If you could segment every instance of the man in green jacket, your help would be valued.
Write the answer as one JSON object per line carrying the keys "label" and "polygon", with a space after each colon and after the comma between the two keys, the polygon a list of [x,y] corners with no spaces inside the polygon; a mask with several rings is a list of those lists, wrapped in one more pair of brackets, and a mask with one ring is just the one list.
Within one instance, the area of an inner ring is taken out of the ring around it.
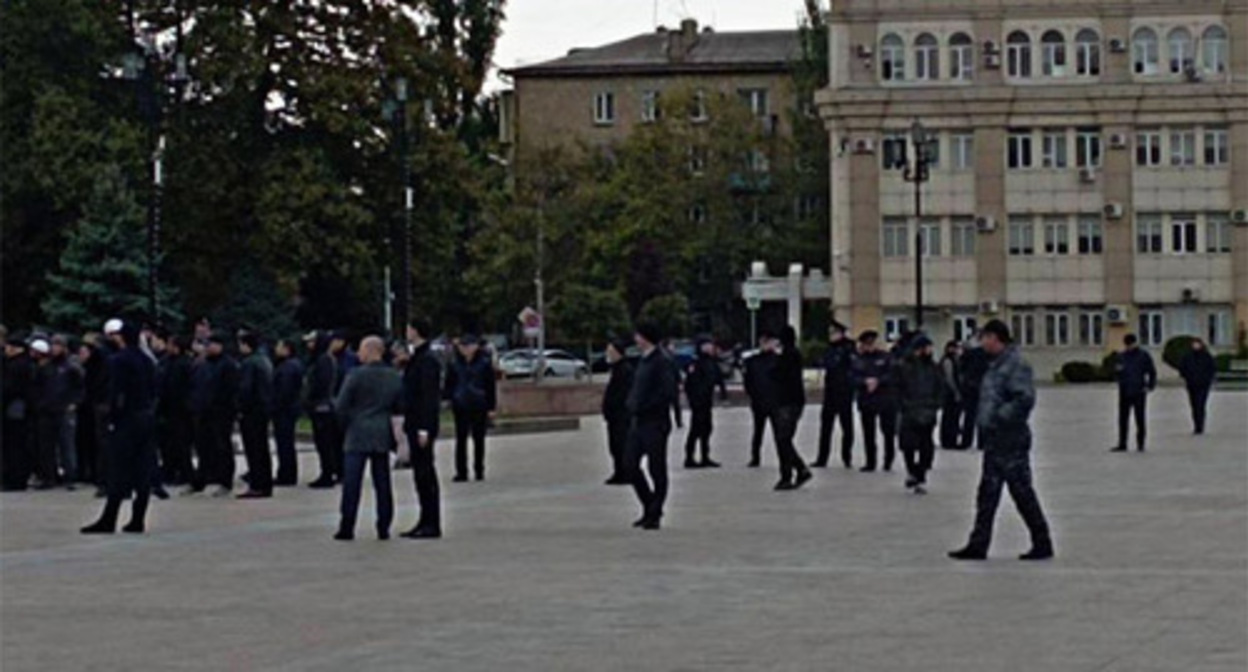
{"label": "man in green jacket", "polygon": [[394,510],[389,453],[397,448],[391,417],[401,411],[402,385],[400,373],[383,362],[385,348],[384,341],[375,335],[361,340],[358,355],[362,365],[349,374],[334,403],[335,410],[345,433],[343,483],[340,527],[334,539],[345,541],[353,540],[365,465],[370,466],[377,507],[376,527],[379,540],[389,539]]}

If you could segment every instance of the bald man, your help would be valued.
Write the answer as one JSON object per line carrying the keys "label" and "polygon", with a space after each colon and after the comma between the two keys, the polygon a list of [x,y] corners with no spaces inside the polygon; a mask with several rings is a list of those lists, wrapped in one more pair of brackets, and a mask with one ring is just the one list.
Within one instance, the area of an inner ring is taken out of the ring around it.
{"label": "bald man", "polygon": [[383,340],[376,336],[368,336],[359,344],[358,355],[362,365],[349,374],[335,401],[335,409],[345,434],[344,468],[340,527],[334,538],[341,541],[353,540],[365,466],[370,465],[377,506],[376,528],[379,540],[389,539],[394,510],[389,453],[397,448],[390,418],[401,410],[402,385],[399,373],[383,362],[385,347]]}

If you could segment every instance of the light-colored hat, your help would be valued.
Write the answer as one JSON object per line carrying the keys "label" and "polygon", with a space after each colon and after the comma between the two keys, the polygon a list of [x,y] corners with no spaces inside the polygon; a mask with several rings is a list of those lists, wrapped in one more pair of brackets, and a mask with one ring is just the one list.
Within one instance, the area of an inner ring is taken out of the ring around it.
{"label": "light-colored hat", "polygon": [[42,354],[48,354],[50,351],[50,347],[48,341],[42,338],[33,340],[30,346],[33,351]]}
{"label": "light-colored hat", "polygon": [[119,333],[122,331],[124,325],[121,319],[116,318],[112,318],[105,323],[103,331],[104,331],[105,335],[111,335]]}

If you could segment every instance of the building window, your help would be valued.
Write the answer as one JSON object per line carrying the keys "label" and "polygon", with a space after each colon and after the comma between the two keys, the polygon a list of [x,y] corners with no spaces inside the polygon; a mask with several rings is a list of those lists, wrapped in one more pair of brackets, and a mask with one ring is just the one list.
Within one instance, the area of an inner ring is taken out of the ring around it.
{"label": "building window", "polygon": [[1196,164],[1196,131],[1192,129],[1177,129],[1170,132],[1170,162],[1172,166],[1191,166]]}
{"label": "building window", "polygon": [[743,102],[748,106],[752,114],[757,118],[765,118],[769,116],[769,102],[768,91],[765,89],[741,89],[738,93]]}
{"label": "building window", "polygon": [[950,138],[952,167],[956,170],[970,170],[974,168],[974,136],[970,133],[953,133]]}
{"label": "building window", "polygon": [[1032,167],[1033,163],[1032,150],[1032,135],[1030,129],[1011,129],[1007,141],[1007,166],[1011,169],[1024,169]]}
{"label": "building window", "polygon": [[1066,313],[1046,313],[1045,318],[1045,345],[1052,347],[1061,347],[1070,345],[1069,315]]}
{"label": "building window", "polygon": [[1068,142],[1066,130],[1046,131],[1042,138],[1042,167],[1060,169],[1068,167]]}
{"label": "building window", "polygon": [[1229,253],[1232,249],[1232,229],[1227,214],[1211,214],[1206,217],[1206,233],[1207,241],[1206,252],[1211,253]]}
{"label": "building window", "polygon": [[909,256],[908,246],[909,242],[908,224],[905,218],[885,218],[883,223],[882,248],[883,256],[887,258],[897,258]]}
{"label": "building window", "polygon": [[884,81],[903,81],[905,77],[905,45],[901,38],[894,34],[888,34],[882,39],[880,49],[881,76]]}
{"label": "building window", "polygon": [[1136,142],[1136,165],[1143,167],[1153,167],[1161,165],[1162,159],[1162,135],[1160,131],[1154,130],[1138,132]]}
{"label": "building window", "polygon": [[1204,159],[1205,165],[1222,166],[1229,164],[1229,135],[1226,128],[1211,128],[1204,131]]}
{"label": "building window", "polygon": [[1041,38],[1042,52],[1042,73],[1048,77],[1060,77],[1065,75],[1067,59],[1065,38],[1060,31],[1050,30],[1044,33]]}
{"label": "building window", "polygon": [[1078,32],[1075,39],[1076,49],[1076,74],[1080,76],[1099,76],[1101,67],[1101,45],[1099,36],[1095,30],[1083,29]]}
{"label": "building window", "polygon": [[1163,244],[1162,223],[1160,215],[1151,214],[1147,215],[1138,215],[1137,220],[1137,254],[1159,254],[1163,252]]}
{"label": "building window", "polygon": [[974,47],[972,39],[964,33],[956,33],[950,39],[950,78],[957,80],[968,81],[973,79],[974,65]]}
{"label": "building window", "polygon": [[594,109],[594,118],[595,124],[602,125],[609,125],[614,123],[615,119],[615,103],[614,94],[610,92],[600,92],[595,96]]}
{"label": "building window", "polygon": [[1103,253],[1103,232],[1101,219],[1097,216],[1080,216],[1078,224],[1078,251],[1080,255],[1099,254]]}
{"label": "building window", "polygon": [[1171,252],[1177,254],[1194,253],[1198,252],[1197,224],[1193,215],[1173,215],[1171,222]]}
{"label": "building window", "polygon": [[1170,31],[1167,39],[1170,70],[1171,74],[1181,74],[1193,70],[1195,66],[1195,53],[1190,32],[1186,29],[1180,27]]}
{"label": "building window", "polygon": [[766,174],[770,172],[770,161],[766,151],[759,149],[753,149],[748,152],[747,157],[747,164],[750,171],[757,174]]}
{"label": "building window", "polygon": [[1035,235],[1034,224],[1030,217],[1011,217],[1009,221],[1008,251],[1011,256],[1029,256],[1035,254]]}
{"label": "building window", "polygon": [[928,33],[923,33],[915,41],[916,80],[932,80],[939,79],[939,44],[935,37]]}
{"label": "building window", "polygon": [[905,135],[888,135],[883,137],[881,150],[882,166],[884,170],[901,170],[905,168],[908,161],[907,154],[908,140]]}
{"label": "building window", "polygon": [[1159,311],[1141,311],[1138,318],[1139,328],[1138,338],[1141,345],[1146,347],[1161,346],[1164,342],[1164,314]]}
{"label": "building window", "polygon": [[925,152],[929,167],[933,169],[939,168],[941,160],[941,148],[940,133],[934,131],[930,133],[930,137],[927,143]]}
{"label": "building window", "polygon": [[886,316],[884,322],[884,333],[886,340],[890,341],[896,341],[904,334],[909,331],[909,318],[900,316]]}
{"label": "building window", "polygon": [[921,251],[924,257],[938,257],[942,255],[942,244],[941,225],[938,220],[923,220],[919,225]]}
{"label": "building window", "polygon": [[1203,32],[1201,43],[1203,68],[1208,72],[1220,74],[1226,72],[1228,51],[1227,33],[1225,29],[1220,26],[1211,26]]}
{"label": "building window", "polygon": [[965,342],[970,340],[976,333],[978,326],[978,322],[977,317],[970,315],[958,315],[953,318],[953,340],[960,342]]}
{"label": "building window", "polygon": [[1029,36],[1024,31],[1014,31],[1007,38],[1007,76],[1017,78],[1030,78],[1032,74],[1032,66],[1031,41]]}
{"label": "building window", "polygon": [[644,123],[651,123],[656,122],[660,118],[659,101],[659,91],[644,91],[642,95],[642,100],[641,121]]}
{"label": "building window", "polygon": [[952,219],[951,226],[952,235],[951,250],[952,255],[956,257],[971,257],[975,255],[977,231],[973,217],[956,217]]}
{"label": "building window", "polygon": [[709,151],[707,147],[702,145],[694,145],[689,148],[689,170],[692,175],[699,176],[704,173],[707,165]]}
{"label": "building window", "polygon": [[1069,239],[1069,227],[1067,219],[1060,218],[1046,218],[1044,222],[1044,249],[1046,255],[1064,255],[1070,252]]}
{"label": "building window", "polygon": [[1159,42],[1156,32],[1149,28],[1139,28],[1134,32],[1132,40],[1132,56],[1134,73],[1142,75],[1152,75],[1158,73],[1159,57]]}
{"label": "building window", "polygon": [[691,121],[698,123],[709,121],[706,99],[706,92],[702,89],[698,89],[694,94],[691,102],[690,117]]}
{"label": "building window", "polygon": [[1227,346],[1233,344],[1232,323],[1232,316],[1229,310],[1220,310],[1211,311],[1207,317],[1207,344],[1211,346]]}
{"label": "building window", "polygon": [[690,223],[696,225],[704,225],[707,221],[707,211],[706,206],[700,203],[692,206],[688,212],[688,218]]}
{"label": "building window", "polygon": [[1014,313],[1011,318],[1011,330],[1015,343],[1021,346],[1031,346],[1035,344],[1035,318],[1034,314],[1028,313]]}
{"label": "building window", "polygon": [[1102,313],[1098,312],[1091,313],[1086,312],[1079,315],[1079,344],[1082,346],[1103,346],[1104,342],[1104,317]]}
{"label": "building window", "polygon": [[1101,139],[1101,132],[1099,128],[1083,128],[1076,131],[1076,166],[1083,168],[1093,168],[1100,167],[1102,154]]}
{"label": "building window", "polygon": [[816,218],[822,208],[822,199],[819,195],[805,194],[796,198],[795,203],[795,210],[796,218],[800,221],[810,220]]}

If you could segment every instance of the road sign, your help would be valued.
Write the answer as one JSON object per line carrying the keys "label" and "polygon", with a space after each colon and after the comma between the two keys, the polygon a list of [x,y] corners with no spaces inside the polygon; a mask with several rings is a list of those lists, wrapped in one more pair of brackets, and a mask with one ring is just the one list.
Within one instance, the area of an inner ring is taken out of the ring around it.
{"label": "road sign", "polygon": [[526,307],[518,316],[518,321],[522,324],[525,338],[537,338],[540,334],[542,327],[542,315],[530,307]]}
{"label": "road sign", "polygon": [[748,310],[753,311],[757,311],[761,306],[761,298],[757,296],[746,296],[745,299],[746,305]]}

